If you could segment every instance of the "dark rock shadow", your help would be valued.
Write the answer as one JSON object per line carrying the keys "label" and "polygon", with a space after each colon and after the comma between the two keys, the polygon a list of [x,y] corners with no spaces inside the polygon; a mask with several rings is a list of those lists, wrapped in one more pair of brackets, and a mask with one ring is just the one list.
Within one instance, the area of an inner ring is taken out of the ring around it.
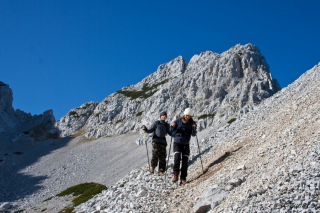
{"label": "dark rock shadow", "polygon": [[[208,165],[203,165],[203,171],[199,176],[192,178],[193,179],[187,182],[190,182],[199,178],[207,173],[210,168],[217,164],[218,164],[222,162],[231,155],[235,153],[241,149],[243,147],[240,147],[236,149],[235,150],[226,152],[221,156],[217,159],[212,162]],[[196,161],[202,155],[207,152],[212,148],[212,146],[208,148],[201,153],[200,153],[194,157],[190,162],[189,160],[189,165],[190,165]],[[200,167],[199,169],[201,169]]]}
{"label": "dark rock shadow", "polygon": [[33,140],[30,142],[29,137],[23,137],[17,141],[13,140],[16,136],[11,135],[7,132],[0,132],[0,202],[12,202],[37,193],[42,189],[41,183],[46,180],[49,176],[33,175],[27,173],[26,168],[29,168],[43,157],[54,151],[67,145],[72,138],[73,137],[59,138],[56,135],[51,134],[44,136],[42,134],[42,140]]}

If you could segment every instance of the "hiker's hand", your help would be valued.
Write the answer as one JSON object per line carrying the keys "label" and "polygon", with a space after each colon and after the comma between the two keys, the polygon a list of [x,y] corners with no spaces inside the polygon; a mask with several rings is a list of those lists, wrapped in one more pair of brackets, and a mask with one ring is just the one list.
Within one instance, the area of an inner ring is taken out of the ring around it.
{"label": "hiker's hand", "polygon": [[171,126],[174,127],[177,125],[173,122],[172,124],[171,122]]}
{"label": "hiker's hand", "polygon": [[142,129],[145,130],[146,128],[145,124],[144,126],[143,124]]}
{"label": "hiker's hand", "polygon": [[197,125],[196,124],[193,124],[193,127],[196,131]]}

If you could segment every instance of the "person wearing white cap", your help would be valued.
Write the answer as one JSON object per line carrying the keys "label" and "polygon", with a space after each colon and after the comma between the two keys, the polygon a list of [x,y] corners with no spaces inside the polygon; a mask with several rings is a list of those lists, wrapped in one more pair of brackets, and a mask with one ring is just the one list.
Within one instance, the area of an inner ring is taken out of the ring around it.
{"label": "person wearing white cap", "polygon": [[[196,134],[196,127],[197,127],[196,123],[193,119],[192,117],[193,113],[192,109],[188,108],[187,107],[184,111],[184,115],[173,122],[171,124],[171,128],[172,134],[174,137],[174,166],[173,168],[174,172],[174,176],[172,180],[173,182],[177,182],[178,180],[179,172],[180,174],[180,178],[181,184],[186,184],[187,171],[188,167],[188,160],[190,152],[190,148],[189,143],[191,136],[195,136]],[[180,162],[182,158],[182,164],[180,170]]]}

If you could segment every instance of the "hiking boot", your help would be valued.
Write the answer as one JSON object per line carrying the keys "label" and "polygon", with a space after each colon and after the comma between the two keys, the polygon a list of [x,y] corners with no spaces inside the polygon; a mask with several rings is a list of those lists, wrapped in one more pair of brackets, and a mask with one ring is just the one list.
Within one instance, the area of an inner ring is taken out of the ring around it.
{"label": "hiking boot", "polygon": [[164,174],[163,172],[159,172],[158,175],[161,176]]}
{"label": "hiking boot", "polygon": [[179,184],[185,185],[187,183],[186,180],[181,180],[181,183]]}
{"label": "hiking boot", "polygon": [[151,173],[154,173],[155,168],[153,167],[151,167],[150,170]]}
{"label": "hiking boot", "polygon": [[178,180],[178,175],[180,174],[176,173],[175,173],[173,178],[172,181],[173,182],[177,182]]}

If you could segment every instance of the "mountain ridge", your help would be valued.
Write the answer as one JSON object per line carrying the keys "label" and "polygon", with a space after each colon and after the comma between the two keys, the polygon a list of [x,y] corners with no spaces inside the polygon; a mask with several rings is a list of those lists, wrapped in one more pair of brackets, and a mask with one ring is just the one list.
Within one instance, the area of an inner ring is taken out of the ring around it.
{"label": "mountain ridge", "polygon": [[[156,118],[161,111],[167,111],[169,121],[181,114],[185,108],[189,107],[194,108],[196,116],[216,114],[216,118],[209,120],[199,120],[200,130],[204,129],[217,121],[216,129],[222,126],[231,119],[247,112],[253,106],[260,103],[261,100],[271,96],[281,89],[277,80],[272,78],[268,65],[264,57],[262,56],[258,47],[252,44],[241,45],[239,44],[220,54],[209,51],[203,52],[198,55],[193,56],[188,63],[180,56],[158,67],[157,71],[151,74],[136,84],[125,87],[118,91],[110,95],[97,105],[90,116],[81,125],[77,125],[80,116],[76,109],[72,109],[68,114],[58,121],[55,126],[58,130],[59,136],[66,136],[74,134],[81,129],[83,129],[87,138],[95,138],[125,133],[131,131],[139,131],[142,123],[149,123]],[[78,116],[70,116],[70,112]]]}

